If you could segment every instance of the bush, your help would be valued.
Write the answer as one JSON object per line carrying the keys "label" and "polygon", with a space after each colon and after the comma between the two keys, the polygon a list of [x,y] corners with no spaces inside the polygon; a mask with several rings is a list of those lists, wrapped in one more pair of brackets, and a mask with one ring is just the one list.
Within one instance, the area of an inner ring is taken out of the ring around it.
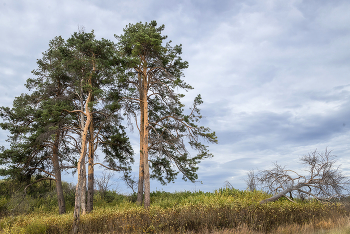
{"label": "bush", "polygon": [[[58,212],[57,202],[57,196],[56,191],[55,182],[45,181],[41,181],[32,185],[27,188],[26,193],[24,191],[25,186],[26,188],[26,183],[19,183],[18,181],[10,179],[6,179],[4,180],[0,180],[0,214],[2,215],[10,213],[11,215],[26,214],[34,211],[43,212]],[[71,208],[73,211],[74,203],[74,197],[75,193],[72,191],[73,185],[63,182],[63,187],[64,189],[67,207]],[[32,182],[35,182],[34,177]]]}

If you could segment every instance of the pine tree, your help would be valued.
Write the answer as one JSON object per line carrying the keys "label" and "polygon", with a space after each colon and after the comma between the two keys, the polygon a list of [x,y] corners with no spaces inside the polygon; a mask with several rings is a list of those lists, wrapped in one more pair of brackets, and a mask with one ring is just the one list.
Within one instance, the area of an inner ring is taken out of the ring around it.
{"label": "pine tree", "polygon": [[[208,152],[207,147],[200,142],[201,138],[212,143],[218,142],[214,132],[209,129],[196,124],[202,117],[198,108],[202,101],[199,94],[195,99],[189,115],[184,114],[184,105],[179,101],[184,95],[174,92],[178,88],[188,90],[193,88],[181,79],[184,70],[189,64],[181,59],[182,45],[170,46],[171,41],[163,45],[163,41],[168,37],[160,35],[165,25],[158,27],[156,21],[152,21],[150,24],[146,23],[129,24],[124,30],[124,34],[117,36],[119,53],[129,61],[126,65],[129,69],[124,79],[125,88],[123,105],[125,112],[129,115],[129,119],[134,118],[140,134],[140,158],[138,192],[137,204],[142,204],[143,186],[145,187],[145,207],[150,207],[150,177],[159,179],[164,184],[163,176],[169,182],[176,178],[177,172],[170,166],[175,165],[183,174],[183,179],[190,179],[193,183],[197,176],[197,165],[202,159],[213,156]],[[198,151],[198,155],[191,157],[186,148],[185,138],[187,138],[190,147]],[[153,170],[152,176],[149,171],[149,161]]]}
{"label": "pine tree", "polygon": [[[0,108],[0,115],[4,120],[0,127],[11,132],[9,140],[11,144],[10,149],[2,150],[0,156],[0,162],[7,167],[0,169],[1,175],[10,175],[15,178],[30,180],[32,175],[40,175],[44,172],[49,176],[45,179],[53,179],[57,181],[57,190],[59,201],[60,213],[64,213],[65,207],[61,183],[61,170],[72,168],[77,169],[79,163],[80,174],[78,177],[80,181],[86,179],[86,172],[81,171],[84,167],[85,154],[88,154],[88,200],[86,209],[89,213],[93,208],[94,165],[98,164],[112,170],[124,172],[124,179],[130,179],[129,174],[131,170],[130,163],[133,163],[133,150],[122,126],[119,111],[119,94],[114,74],[119,71],[116,65],[120,62],[115,56],[115,48],[112,42],[105,40],[96,40],[93,33],[78,32],[65,42],[60,36],[51,41],[49,50],[43,53],[43,58],[38,60],[38,69],[32,71],[36,78],[28,79],[26,87],[34,93],[29,95],[25,94],[15,99],[13,108],[4,107]],[[105,163],[94,163],[94,153],[99,145],[105,153]],[[78,206],[82,206],[84,211],[86,202],[81,198],[85,197],[85,186],[78,182],[77,186],[80,190],[77,196],[79,202]]]}
{"label": "pine tree", "polygon": [[7,160],[7,169],[1,171],[3,175],[10,175],[15,178],[19,176],[24,175],[28,178],[35,174],[39,175],[43,172],[47,176],[39,180],[48,179],[55,180],[58,200],[59,212],[61,214],[65,213],[65,204],[61,180],[61,163],[70,159],[66,155],[74,152],[67,144],[65,138],[68,132],[64,129],[70,120],[68,116],[62,111],[71,105],[70,98],[65,93],[67,86],[67,77],[64,73],[64,68],[61,63],[62,55],[57,49],[65,42],[61,37],[56,37],[54,40],[50,41],[48,50],[43,53],[43,58],[37,61],[38,68],[32,72],[38,78],[28,79],[26,85],[29,90],[34,90],[31,94],[23,94],[19,97],[15,98],[12,109],[5,107],[0,107],[0,114],[4,121],[1,125],[2,129],[10,131],[9,141],[11,142],[11,148],[3,151],[0,157]]}
{"label": "pine tree", "polygon": [[[114,43],[106,39],[96,40],[93,30],[90,34],[83,32],[75,33],[67,41],[67,46],[61,49],[65,51],[66,56],[64,63],[68,64],[68,72],[71,78],[71,87],[78,91],[82,89],[75,109],[67,109],[66,112],[77,115],[75,117],[81,121],[80,125],[81,136],[80,141],[81,148],[77,167],[78,179],[75,202],[73,232],[77,233],[80,213],[85,211],[80,206],[85,203],[81,201],[85,196],[85,189],[84,182],[86,175],[84,171],[85,163],[85,154],[87,151],[87,144],[89,141],[89,182],[93,183],[93,166],[97,164],[93,160],[94,153],[98,145],[102,145],[105,149],[126,150],[122,153],[112,155],[108,152],[106,156],[107,166],[103,164],[99,163],[98,164],[113,170],[128,172],[131,168],[127,165],[133,161],[132,156],[132,150],[127,138],[124,133],[124,129],[119,127],[120,118],[118,112],[119,108],[118,101],[119,103],[118,93],[116,87],[118,83],[115,76],[118,71],[120,60],[116,56]],[[88,191],[88,201],[92,202],[93,191]],[[123,166],[117,167],[116,158]],[[110,126],[109,122],[115,123],[115,126]],[[88,209],[92,209],[93,205],[89,204]],[[93,189],[90,183],[89,189]],[[116,91],[111,94],[111,90]],[[107,133],[107,129],[112,130]],[[83,102],[83,108],[80,107]],[[101,141],[104,136],[105,140]]]}

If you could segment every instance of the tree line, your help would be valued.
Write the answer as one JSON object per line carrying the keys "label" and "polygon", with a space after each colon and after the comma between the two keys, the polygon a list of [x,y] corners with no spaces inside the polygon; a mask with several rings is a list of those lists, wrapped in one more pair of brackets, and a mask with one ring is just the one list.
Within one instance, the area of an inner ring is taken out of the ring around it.
{"label": "tree line", "polygon": [[[209,128],[199,125],[202,117],[198,106],[203,103],[200,94],[195,98],[192,106],[186,111],[181,99],[184,95],[175,91],[194,89],[182,79],[184,69],[188,68],[188,62],[181,60],[182,45],[171,46],[171,41],[165,42],[167,36],[161,35],[165,25],[157,26],[156,20],[149,23],[128,24],[121,35],[115,35],[116,43],[106,39],[96,39],[94,31],[88,33],[83,30],[74,33],[66,40],[59,36],[49,42],[49,47],[37,61],[37,68],[31,72],[34,77],[27,80],[26,87],[30,92],[15,98],[12,108],[0,106],[1,128],[10,132],[7,141],[11,144],[8,149],[2,148],[0,154],[0,175],[29,182],[34,175],[37,183],[42,180],[55,180],[58,201],[59,214],[65,213],[65,204],[62,187],[61,175],[62,171],[76,172],[78,177],[76,188],[73,231],[76,233],[80,215],[93,211],[94,181],[94,168],[97,164],[108,170],[123,172],[123,179],[128,183],[132,183],[130,166],[134,161],[134,153],[125,129],[134,126],[138,129],[140,140],[140,152],[137,204],[150,207],[150,179],[157,179],[164,185],[174,180],[181,171],[184,180],[196,181],[198,166],[201,160],[213,156],[202,142],[217,143],[217,136]],[[103,163],[95,162],[98,147],[103,153]],[[188,150],[189,147],[199,153],[191,155]],[[122,121],[127,118],[128,126],[123,126]]]}

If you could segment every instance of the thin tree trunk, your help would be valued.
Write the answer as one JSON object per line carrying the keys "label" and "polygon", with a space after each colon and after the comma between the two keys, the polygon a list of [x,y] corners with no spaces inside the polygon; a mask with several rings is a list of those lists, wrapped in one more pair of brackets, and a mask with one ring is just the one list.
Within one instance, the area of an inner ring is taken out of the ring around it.
{"label": "thin tree trunk", "polygon": [[[82,174],[83,182],[81,192],[81,209],[82,215],[85,215],[86,213],[86,162],[85,164],[86,158],[86,150],[85,150],[83,159],[82,160],[82,170],[83,170]],[[85,121],[84,114],[82,113],[80,113],[80,121],[82,133],[81,138],[83,138],[83,130],[85,126],[84,121]],[[81,80],[81,88],[80,97],[81,111],[84,111],[83,100],[83,91],[82,84],[83,80]]]}
{"label": "thin tree trunk", "polygon": [[86,153],[85,151],[82,163],[83,170],[82,174],[82,178],[83,182],[81,192],[81,209],[82,215],[85,215],[86,213],[86,162],[85,164],[86,157]]}
{"label": "thin tree trunk", "polygon": [[145,208],[151,207],[150,206],[150,176],[149,172],[148,151],[148,108],[147,91],[148,87],[147,76],[146,77],[147,72],[146,68],[144,68],[143,95],[143,106],[144,116],[143,137],[143,157],[144,173],[145,193],[145,197],[144,204]]}
{"label": "thin tree trunk", "polygon": [[93,120],[91,120],[89,132],[90,132],[89,147],[89,152],[88,161],[89,159],[88,168],[88,185],[87,204],[87,212],[89,213],[93,210],[93,206],[94,188],[94,143],[93,145],[94,140],[93,135],[94,131]]}
{"label": "thin tree trunk", "polygon": [[137,201],[137,205],[142,205],[143,198],[143,194],[144,178],[144,170],[143,153],[143,146],[142,148],[143,142],[143,135],[141,132],[140,137],[140,158],[139,173],[138,188]]}
{"label": "thin tree trunk", "polygon": [[[143,96],[141,91],[140,98],[141,99],[140,106],[141,113],[140,118],[140,159],[139,172],[138,189],[137,200],[136,204],[141,206],[142,205],[143,197],[144,176],[144,170],[143,151],[143,147],[144,141],[143,143],[144,133],[144,117],[143,102],[142,100]],[[139,78],[140,80],[140,76],[139,74]]]}
{"label": "thin tree trunk", "polygon": [[63,214],[66,212],[65,207],[65,202],[62,185],[61,176],[61,170],[59,164],[58,153],[59,137],[59,133],[56,134],[56,139],[53,146],[53,153],[52,157],[53,167],[55,175],[56,183],[56,189],[58,201],[59,214]]}
{"label": "thin tree trunk", "polygon": [[[58,202],[59,213],[60,215],[65,213],[66,212],[65,205],[65,200],[64,196],[63,191],[61,176],[61,169],[59,163],[59,158],[58,154],[59,150],[60,136],[61,133],[59,129],[56,133],[55,139],[52,150],[52,158],[53,168],[55,176],[56,186],[56,190]],[[58,88],[56,94],[58,98],[62,93],[60,80],[58,80],[57,84]],[[51,179],[50,181],[50,186],[51,184]]]}

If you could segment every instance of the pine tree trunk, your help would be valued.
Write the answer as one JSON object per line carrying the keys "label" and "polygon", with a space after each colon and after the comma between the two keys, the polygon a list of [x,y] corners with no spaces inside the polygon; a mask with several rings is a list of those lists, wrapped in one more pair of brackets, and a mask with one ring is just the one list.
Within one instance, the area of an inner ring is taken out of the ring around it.
{"label": "pine tree trunk", "polygon": [[83,182],[81,192],[81,211],[82,215],[85,215],[86,213],[86,162],[85,164],[86,156],[86,152],[83,154],[85,155],[82,162],[83,171],[82,174],[82,178]]}
{"label": "pine tree trunk", "polygon": [[61,177],[61,170],[59,165],[58,152],[59,137],[59,133],[57,133],[55,143],[54,141],[53,149],[53,153],[52,157],[53,167],[55,175],[56,183],[56,189],[58,201],[59,214],[63,214],[66,212],[65,207],[65,201],[64,197],[62,184]]}
{"label": "pine tree trunk", "polygon": [[137,201],[137,205],[142,205],[143,197],[143,193],[144,177],[143,154],[143,147],[142,149],[143,141],[143,135],[140,134],[140,142],[141,140],[140,149],[140,158],[139,173],[138,188]]}
{"label": "pine tree trunk", "polygon": [[79,220],[80,214],[82,197],[81,197],[83,186],[83,177],[85,176],[83,166],[84,168],[83,162],[85,165],[85,161],[84,159],[86,150],[88,129],[92,118],[90,112],[88,105],[91,99],[91,93],[89,93],[85,106],[86,121],[82,135],[82,142],[80,158],[79,158],[77,171],[78,173],[78,182],[76,188],[75,203],[74,214],[73,229],[73,233],[77,233],[78,231]]}
{"label": "pine tree trunk", "polygon": [[93,206],[94,188],[94,146],[93,142],[94,142],[93,136],[94,128],[93,124],[93,120],[91,120],[90,127],[90,131],[89,129],[90,134],[89,145],[89,152],[88,161],[89,159],[88,168],[88,185],[87,204],[87,213],[89,213],[93,210]]}
{"label": "pine tree trunk", "polygon": [[[143,137],[143,157],[144,173],[145,193],[145,197],[144,204],[145,208],[149,208],[150,204],[150,176],[149,172],[148,151],[148,108],[147,91],[148,85],[147,80],[144,75],[143,94],[143,106],[144,116]],[[144,67],[144,74],[146,75],[147,70]]]}
{"label": "pine tree trunk", "polygon": [[[82,183],[81,196],[80,200],[81,204],[80,203],[81,211],[82,215],[86,214],[86,162],[86,149],[84,153],[84,157],[82,159],[82,178],[83,182]],[[85,126],[84,120],[85,122],[84,114],[82,113],[80,113],[80,125],[82,132],[81,139],[83,139],[83,128],[84,130]],[[82,84],[83,80],[81,80],[81,90],[80,97],[81,111],[84,111],[83,100],[83,91]]]}
{"label": "pine tree trunk", "polygon": [[137,200],[136,204],[141,206],[142,205],[143,197],[144,176],[144,171],[143,152],[143,147],[144,141],[143,143],[144,133],[144,115],[143,104],[142,100],[143,96],[141,92],[140,99],[141,99],[140,106],[141,113],[140,118],[140,159],[139,172],[138,189]]}

